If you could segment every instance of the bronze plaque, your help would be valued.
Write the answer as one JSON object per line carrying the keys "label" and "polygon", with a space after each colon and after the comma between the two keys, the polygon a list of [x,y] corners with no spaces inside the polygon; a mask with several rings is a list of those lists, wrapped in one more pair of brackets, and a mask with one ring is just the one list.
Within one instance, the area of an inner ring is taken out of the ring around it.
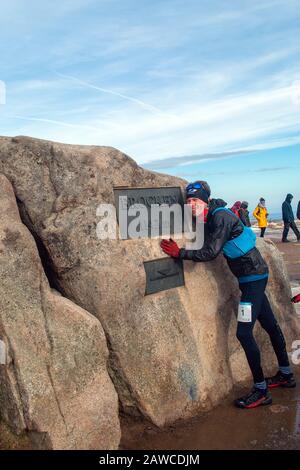
{"label": "bronze plaque", "polygon": [[[136,188],[120,187],[114,189],[117,218],[120,226],[120,206],[122,211],[122,212],[127,211],[127,226],[121,225],[121,238],[134,238],[151,237],[151,228],[157,231],[156,236],[162,236],[170,232],[171,235],[177,232],[176,225],[174,222],[174,214],[171,213],[170,222],[168,225],[161,215],[158,217],[153,218],[153,211],[151,214],[151,206],[160,207],[158,206],[165,205],[171,206],[174,204],[180,204],[182,216],[181,219],[181,225],[183,218],[183,211],[184,201],[180,187],[168,187],[146,188]],[[128,235],[128,226],[136,217],[128,214],[129,208],[135,204],[141,204],[146,208],[148,217],[146,221],[143,221],[143,227],[141,227],[140,235],[132,237]],[[121,196],[127,196],[127,205],[124,206],[123,200],[119,200]]]}

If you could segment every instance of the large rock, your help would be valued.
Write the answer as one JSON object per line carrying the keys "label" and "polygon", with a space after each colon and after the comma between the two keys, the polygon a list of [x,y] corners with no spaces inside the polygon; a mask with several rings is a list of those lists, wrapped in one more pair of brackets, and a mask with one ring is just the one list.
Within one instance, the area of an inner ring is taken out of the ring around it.
{"label": "large rock", "polygon": [[98,320],[74,303],[51,290],[43,270],[35,242],[31,234],[21,221],[11,185],[4,176],[0,176],[0,337],[7,349],[7,363],[0,366],[0,416],[10,427],[15,434],[27,434],[34,448],[67,449],[114,449],[118,447],[120,436],[120,430],[118,416],[118,398],[106,368],[108,353],[104,333]]}
{"label": "large rock", "polygon": [[[145,274],[143,262],[163,256],[157,240],[98,240],[96,233],[96,208],[101,203],[114,203],[113,187],[120,186],[138,187],[183,186],[184,180],[144,170],[127,156],[112,148],[66,145],[22,137],[0,139],[0,169],[13,184],[23,218],[46,250],[52,278],[66,296],[98,318],[105,332],[110,353],[109,358],[110,372],[124,410],[133,413],[140,413],[159,426],[196,415],[201,410],[209,409],[218,403],[241,378],[250,379],[250,373],[241,350],[235,338],[235,317],[239,294],[237,283],[231,274],[222,256],[210,263],[185,262],[185,286],[151,295],[145,296]],[[265,244],[264,251],[271,263],[272,275],[269,291],[270,298],[280,316],[281,322],[287,336],[289,350],[293,338],[300,335],[293,320],[293,309],[288,305],[289,295],[287,280],[280,272],[274,260],[279,254],[272,245]],[[261,335],[263,355],[269,358],[270,346]]]}

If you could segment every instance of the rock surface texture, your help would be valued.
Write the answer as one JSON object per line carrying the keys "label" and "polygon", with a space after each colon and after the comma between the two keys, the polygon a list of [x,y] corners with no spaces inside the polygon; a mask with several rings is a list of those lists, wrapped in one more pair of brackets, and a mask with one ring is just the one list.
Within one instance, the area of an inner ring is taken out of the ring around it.
{"label": "rock surface texture", "polygon": [[0,366],[0,404],[1,416],[15,434],[27,433],[33,448],[48,449],[113,449],[118,447],[120,436],[118,412],[118,398],[107,371],[108,352],[104,333],[98,319],[51,289],[44,273],[35,242],[30,232],[21,221],[13,190],[8,180],[1,174],[0,182],[0,336],[6,347],[7,363]]}
{"label": "rock surface texture", "polygon": [[[46,323],[48,314],[40,306],[40,298],[34,299],[39,308],[41,327],[49,351],[43,350],[41,354],[51,355],[51,342],[48,338],[45,324],[55,322],[55,329],[61,332],[54,356],[58,362],[61,352],[72,355],[77,348],[81,335],[92,338],[91,344],[79,347],[86,348],[84,357],[87,381],[91,371],[102,387],[107,377],[99,365],[105,356],[104,339],[98,324],[86,311],[98,319],[104,331],[109,351],[108,368],[124,412],[143,416],[160,426],[197,415],[200,411],[211,409],[228,393],[234,384],[251,379],[244,355],[235,337],[236,315],[239,298],[238,286],[221,255],[213,262],[196,264],[188,261],[184,263],[185,286],[145,296],[145,272],[143,262],[164,257],[157,239],[123,240],[98,240],[96,232],[98,204],[115,202],[113,188],[121,186],[134,187],[184,186],[184,180],[144,170],[129,157],[112,148],[67,145],[23,137],[11,138],[2,137],[0,141],[0,170],[13,185],[22,219],[36,239],[50,283],[70,300],[55,295],[46,289],[50,314]],[[270,264],[271,272],[268,294],[286,336],[289,351],[293,340],[300,336],[290,298],[289,284],[281,256],[272,243],[259,241],[259,246]],[[28,310],[33,301],[31,293],[27,299],[26,286],[37,282],[37,274],[32,274],[33,268],[27,263],[30,269],[18,271],[19,281]],[[270,345],[264,333],[258,330],[258,337],[267,369],[276,365]],[[72,326],[79,338],[64,343],[69,316],[79,327]],[[21,423],[25,418],[18,415],[14,409],[8,419]],[[19,403],[21,394],[14,389],[12,403]],[[100,411],[95,419],[102,423],[109,418]],[[115,410],[114,392],[106,396],[113,402],[111,413]],[[12,233],[12,242],[19,251],[23,251]],[[59,367],[73,368],[68,360]],[[53,394],[50,407],[55,407],[57,402]],[[22,368],[30,376],[27,362]],[[95,405],[91,397],[85,406]],[[35,253],[34,267],[40,261]],[[55,302],[60,305],[59,309],[52,309]],[[32,321],[38,321],[39,316],[33,315]],[[117,426],[113,419],[110,430]],[[107,380],[105,391],[111,386]],[[15,339],[21,343],[27,338]],[[85,404],[83,395],[79,403]],[[20,313],[20,323],[25,321]],[[72,354],[65,351],[70,346]]]}

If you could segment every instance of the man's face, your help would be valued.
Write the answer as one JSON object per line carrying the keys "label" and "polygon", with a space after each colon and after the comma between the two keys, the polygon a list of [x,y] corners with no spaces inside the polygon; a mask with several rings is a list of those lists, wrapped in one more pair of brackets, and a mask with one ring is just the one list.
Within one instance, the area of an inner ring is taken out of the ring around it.
{"label": "man's face", "polygon": [[200,217],[204,218],[204,211],[207,207],[207,204],[201,200],[197,198],[188,198],[187,200],[187,204],[191,207],[192,211],[192,215],[195,217]]}

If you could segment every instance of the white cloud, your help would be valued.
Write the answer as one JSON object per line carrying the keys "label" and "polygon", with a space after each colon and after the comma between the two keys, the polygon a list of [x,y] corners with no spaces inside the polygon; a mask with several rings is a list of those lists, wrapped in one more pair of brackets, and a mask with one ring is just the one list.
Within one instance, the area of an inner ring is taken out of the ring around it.
{"label": "white cloud", "polygon": [[0,105],[2,105],[6,104],[6,86],[5,82],[1,81],[0,82]]}
{"label": "white cloud", "polygon": [[[34,127],[35,132],[42,130],[43,136],[72,143],[112,145],[132,155],[141,163],[157,159],[202,153],[248,150],[280,146],[298,142],[299,138],[294,135],[300,128],[300,120],[299,107],[293,103],[293,82],[291,85],[262,91],[235,95],[198,105],[193,102],[193,96],[189,96],[189,100],[179,101],[165,112],[149,113],[146,105],[141,107],[139,100],[130,100],[130,105],[125,105],[123,96],[112,114],[103,114],[89,103],[90,110],[88,116],[83,105],[83,115],[79,120],[65,122],[60,116],[54,118],[52,109],[49,117],[43,115],[39,117],[27,115],[23,104],[22,113],[11,114],[9,117],[52,125],[45,128]],[[76,109],[70,112],[70,117],[76,116]],[[61,115],[65,114],[67,110],[63,108]],[[38,82],[38,89],[43,88]],[[30,133],[34,128],[28,127]],[[118,101],[118,93],[114,93]],[[60,126],[64,126],[63,132]]]}

